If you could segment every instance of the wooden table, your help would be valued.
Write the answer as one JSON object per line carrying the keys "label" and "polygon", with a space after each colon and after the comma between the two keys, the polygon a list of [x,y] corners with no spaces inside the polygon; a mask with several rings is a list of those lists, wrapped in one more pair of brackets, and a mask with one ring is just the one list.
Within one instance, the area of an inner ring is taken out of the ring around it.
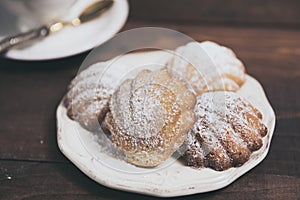
{"label": "wooden table", "polygon": [[[83,53],[72,57],[56,60],[37,62],[16,61],[3,58],[0,59],[0,193],[0,199],[89,199],[155,199],[151,197],[110,189],[98,184],[86,176],[61,154],[58,148],[56,140],[56,130],[55,113],[57,105],[64,94],[69,81],[73,78],[87,53]],[[277,123],[269,154],[263,162],[226,188],[217,191],[180,198],[185,199],[300,199],[300,94],[299,90],[300,82],[300,29],[291,27],[233,26],[216,24],[212,25],[205,25],[205,23],[182,23],[174,21],[142,20],[137,20],[133,13],[123,30],[144,26],[160,26],[174,29],[182,32],[199,41],[212,40],[233,48],[247,68],[247,72],[258,79],[262,84],[269,99],[276,113]]]}

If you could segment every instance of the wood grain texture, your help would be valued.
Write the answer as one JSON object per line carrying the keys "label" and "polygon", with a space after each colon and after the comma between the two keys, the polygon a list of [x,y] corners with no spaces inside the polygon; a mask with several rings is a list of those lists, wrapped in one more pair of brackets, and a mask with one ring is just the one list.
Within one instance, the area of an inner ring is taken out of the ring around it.
{"label": "wood grain texture", "polygon": [[204,0],[171,0],[173,1],[165,0],[129,0],[131,11],[130,16],[136,19],[152,21],[172,21],[186,23],[224,24],[231,25],[233,24],[246,26],[244,25],[277,26],[281,26],[300,27],[300,14],[299,10],[300,6],[300,2],[296,0],[288,0],[284,1],[278,0],[267,0],[263,1],[257,0],[226,0],[228,1],[212,0],[208,1]]}
{"label": "wood grain texture", "polygon": [[0,129],[0,158],[5,159],[33,160],[54,161],[59,161],[63,159],[62,155],[56,147],[56,134],[55,111],[58,103],[66,91],[66,87],[68,83],[76,73],[83,59],[82,55],[76,57],[63,60],[44,62],[25,62],[1,59],[0,64],[1,71],[0,76],[0,120],[1,124]]}
{"label": "wood grain texture", "polygon": [[[35,162],[23,162],[1,161],[0,182],[0,198],[13,200],[42,199],[101,199],[157,199],[157,198],[136,194],[119,191],[104,187],[91,180],[81,172],[74,166],[69,164],[59,164]],[[248,199],[287,199],[297,199],[300,187],[300,178],[292,175],[280,175],[268,172],[260,169],[264,168],[263,164],[269,160],[267,159],[264,163],[255,168],[255,170],[250,171],[247,175],[240,178],[228,187],[218,191],[176,198],[177,199],[224,199],[233,198],[242,199],[241,194]]]}
{"label": "wood grain texture", "polygon": [[[57,147],[56,134],[55,109],[63,95],[70,80],[75,76],[80,65],[87,53],[64,59],[41,62],[26,62],[0,59],[0,174],[0,199],[95,199],[155,199],[151,197],[113,190],[102,186],[89,179],[62,155]],[[174,29],[182,32],[199,41],[212,40],[232,48],[246,65],[248,73],[258,79],[264,87],[277,116],[277,124],[269,154],[263,162],[248,173],[226,188],[213,192],[183,197],[178,199],[298,199],[300,195],[300,138],[299,134],[300,126],[300,95],[299,91],[300,79],[300,30],[257,28],[188,25],[184,24],[155,22],[131,21],[122,30],[145,26],[160,26]],[[115,52],[108,52],[106,56],[110,57]]]}

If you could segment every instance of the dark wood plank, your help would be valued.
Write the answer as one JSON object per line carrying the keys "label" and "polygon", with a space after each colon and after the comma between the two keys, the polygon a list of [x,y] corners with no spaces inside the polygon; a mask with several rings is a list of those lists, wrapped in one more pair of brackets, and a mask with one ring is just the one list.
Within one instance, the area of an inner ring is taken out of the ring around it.
{"label": "dark wood plank", "polygon": [[[0,198],[13,200],[38,199],[127,199],[157,199],[152,197],[136,194],[119,191],[107,188],[91,180],[71,164],[60,164],[32,162],[0,161]],[[235,198],[242,199],[241,194],[247,199],[298,199],[300,192],[300,178],[288,174],[280,175],[271,170],[267,171],[260,170],[268,159],[246,175],[242,177],[226,188],[213,192],[178,198],[176,199],[231,199]]]}
{"label": "dark wood plank", "polygon": [[187,23],[223,24],[249,25],[253,25],[283,26],[300,27],[300,14],[299,12],[300,2],[296,0],[288,0],[284,1],[278,0],[269,1],[251,0],[242,1],[236,0],[229,0],[225,2],[220,0],[212,0],[208,1],[204,0],[171,0],[173,1],[165,0],[129,0],[131,12],[129,16],[135,19],[155,21],[173,21]]}
{"label": "dark wood plank", "polygon": [[[57,148],[56,139],[55,109],[66,90],[68,83],[76,73],[82,61],[87,54],[82,55],[60,60],[43,62],[28,62],[14,61],[3,59],[0,60],[0,88],[1,92],[0,97],[0,120],[1,124],[0,129],[0,158],[5,159],[35,160],[58,161],[65,161]],[[299,37],[300,31],[292,30],[265,29],[257,28],[235,28],[207,26],[201,26],[154,23],[136,22],[130,21],[123,30],[143,26],[162,26],[181,31],[199,41],[208,40],[212,40],[233,48],[237,54],[244,62],[247,68],[248,73],[257,78],[263,85],[278,118],[282,119],[296,117],[300,117],[300,106],[298,88],[300,84],[300,70],[298,66],[300,62],[300,42]]]}
{"label": "dark wood plank", "polygon": [[56,144],[56,131],[55,114],[58,103],[65,93],[67,84],[76,73],[77,69],[82,61],[84,56],[79,56],[62,60],[43,62],[25,62],[1,59],[0,62],[0,114],[0,120],[1,124],[0,129],[0,158],[5,159],[38,160],[53,160],[55,161],[64,160]]}
{"label": "dark wood plank", "polygon": [[[64,93],[69,82],[76,73],[81,63],[88,53],[64,59],[42,62],[28,62],[0,59],[0,183],[0,199],[139,199],[155,199],[151,197],[113,190],[102,186],[89,179],[82,173],[61,154],[56,143],[55,109]],[[219,191],[179,198],[181,199],[297,199],[300,195],[300,148],[299,144],[300,116],[299,88],[300,82],[300,30],[288,30],[261,28],[241,28],[213,26],[201,26],[181,24],[129,21],[123,30],[144,26],[161,26],[180,31],[192,37],[197,41],[212,40],[232,48],[246,65],[248,73],[257,78],[263,85],[277,116],[277,124],[269,154],[263,162],[248,173],[229,186]],[[104,55],[108,58],[116,52],[109,52]]]}
{"label": "dark wood plank", "polygon": [[[292,118],[278,119],[276,123],[276,128],[272,140],[269,152],[264,162],[256,169],[255,173],[264,175],[265,174],[276,174],[279,176],[288,176],[293,177],[300,180],[300,155],[299,157],[300,148],[299,144],[300,140],[299,133],[300,127],[299,120],[300,122],[300,117],[296,118]],[[300,185],[297,186],[300,187]]]}
{"label": "dark wood plank", "polygon": [[[130,199],[134,198],[143,199],[155,199],[153,198],[114,190],[101,186],[88,178],[74,166],[68,162],[62,163],[9,161],[0,160],[0,198],[7,199],[105,199]],[[250,199],[258,198],[261,199],[296,199],[300,194],[300,158],[298,155],[300,151],[298,132],[300,126],[299,119],[280,119],[277,126],[268,156],[262,163],[245,175],[229,186],[219,191],[179,198],[180,199],[230,199],[235,198],[242,199],[241,195]]]}

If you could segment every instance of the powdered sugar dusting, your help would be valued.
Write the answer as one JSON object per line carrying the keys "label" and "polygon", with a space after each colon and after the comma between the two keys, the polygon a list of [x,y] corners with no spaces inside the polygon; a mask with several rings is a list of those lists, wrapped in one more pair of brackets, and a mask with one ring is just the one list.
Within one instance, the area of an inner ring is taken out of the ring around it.
{"label": "powdered sugar dusting", "polygon": [[[185,141],[187,129],[186,126],[191,127],[193,122],[192,111],[195,99],[191,92],[187,93],[187,85],[180,77],[167,71],[166,69],[162,69],[153,72],[149,70],[143,70],[133,79],[128,79],[121,84],[113,95],[110,102],[110,112],[106,117],[105,121],[112,135],[112,140],[115,145],[127,153],[132,160],[127,160],[135,164],[145,166],[154,166],[166,159]],[[188,118],[182,118],[183,113]],[[190,112],[190,115],[185,112]]]}
{"label": "powdered sugar dusting", "polygon": [[84,70],[77,76],[72,81],[69,86],[69,91],[66,96],[65,102],[68,112],[69,117],[79,122],[82,126],[91,131],[100,130],[100,123],[103,119],[105,115],[108,110],[108,102],[111,96],[118,84],[124,74],[130,70],[133,66],[125,65],[120,65],[120,63],[116,63],[112,61],[106,62],[97,63],[91,66]]}
{"label": "powdered sugar dusting", "polygon": [[[198,97],[197,102],[195,107],[196,121],[193,127],[188,134],[188,143],[190,146],[186,154],[187,159],[190,165],[199,167],[203,166],[210,167],[216,170],[223,170],[233,166],[240,166],[248,160],[252,151],[258,150],[262,145],[262,141],[259,132],[260,126],[264,126],[254,111],[253,107],[243,99],[235,93],[231,92],[212,92],[210,93],[206,93]],[[202,158],[202,163],[199,164],[199,160],[195,159],[198,157]],[[200,152],[199,149],[203,149]]]}
{"label": "powdered sugar dusting", "polygon": [[192,42],[184,46],[177,48],[174,57],[169,61],[168,66],[179,73],[191,84],[195,91],[198,95],[204,92],[209,91],[219,91],[217,90],[235,91],[244,83],[245,79],[245,70],[243,65],[241,61],[237,59],[234,53],[229,49],[225,47],[219,45],[213,42],[206,41],[200,43],[196,42]]}

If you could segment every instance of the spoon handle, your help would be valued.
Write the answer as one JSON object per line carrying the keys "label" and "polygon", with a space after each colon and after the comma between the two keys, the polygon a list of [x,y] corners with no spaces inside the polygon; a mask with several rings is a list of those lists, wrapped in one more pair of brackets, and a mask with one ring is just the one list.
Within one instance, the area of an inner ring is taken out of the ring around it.
{"label": "spoon handle", "polygon": [[50,31],[49,30],[48,26],[44,26],[46,25],[40,27],[29,31],[5,38],[4,39],[0,41],[0,54],[7,52],[10,49],[16,46],[22,45],[27,43],[36,39],[42,38],[48,35]]}

